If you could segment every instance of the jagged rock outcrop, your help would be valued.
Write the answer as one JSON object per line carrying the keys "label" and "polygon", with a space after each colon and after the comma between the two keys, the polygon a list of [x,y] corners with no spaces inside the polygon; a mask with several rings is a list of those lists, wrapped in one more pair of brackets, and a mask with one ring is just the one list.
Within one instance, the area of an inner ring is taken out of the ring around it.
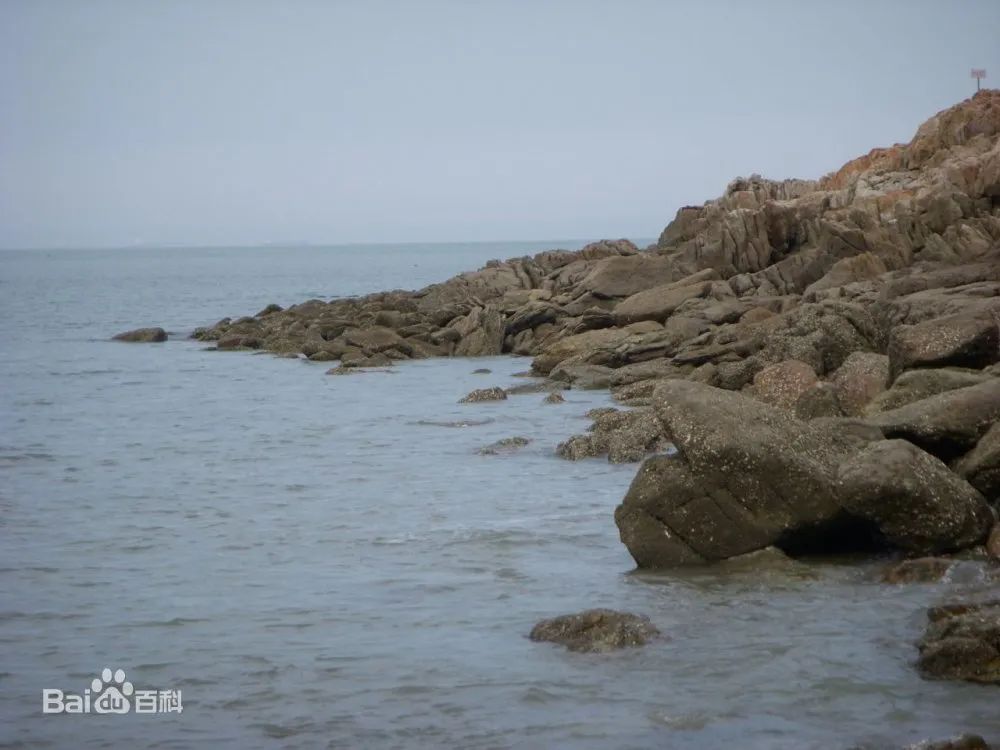
{"label": "jagged rock outcrop", "polygon": [[[767,180],[757,175],[732,181],[718,200],[680,209],[655,246],[644,253],[628,240],[595,242],[577,251],[555,250],[497,262],[414,292],[390,291],[354,299],[312,300],[283,309],[273,303],[252,317],[226,319],[194,335],[223,349],[258,349],[328,361],[384,355],[394,360],[436,356],[476,356],[510,352],[536,357],[534,370],[544,375],[563,362],[618,368],[656,359],[701,369],[697,377],[720,387],[741,389],[763,368],[788,360],[801,360],[826,379],[856,351],[890,356],[891,381],[915,367],[982,367],[999,359],[996,321],[1000,311],[1000,92],[987,89],[926,121],[909,143],[875,150],[818,180]],[[858,397],[838,392],[845,414],[858,413]]]}

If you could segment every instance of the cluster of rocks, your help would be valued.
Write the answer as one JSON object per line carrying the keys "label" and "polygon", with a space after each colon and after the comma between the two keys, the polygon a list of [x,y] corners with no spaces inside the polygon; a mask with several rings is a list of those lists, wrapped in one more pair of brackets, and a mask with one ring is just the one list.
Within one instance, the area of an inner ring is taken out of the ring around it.
{"label": "cluster of rocks", "polygon": [[[225,319],[192,335],[222,350],[257,350],[340,364],[330,372],[349,372],[415,358],[513,353],[532,356],[532,372],[547,382],[475,391],[463,401],[501,400],[520,392],[549,392],[546,403],[560,403],[562,388],[608,388],[624,408],[596,410],[590,431],[561,443],[557,452],[568,460],[603,455],[616,462],[644,461],[615,516],[622,540],[641,568],[726,560],[771,547],[793,554],[893,548],[908,557],[935,556],[896,572],[899,581],[945,575],[943,555],[984,545],[1000,560],[1000,363],[1000,91],[985,90],[926,121],[909,143],[874,150],[819,180],[735,179],[720,198],[680,209],[654,245],[642,251],[628,240],[598,241],[576,251],[554,250],[500,262],[421,289],[265,308],[253,316]],[[997,682],[1000,606],[933,610],[919,666],[927,675]],[[596,643],[643,641],[648,625],[598,611],[540,624],[532,636],[582,643],[580,633],[602,634]],[[123,333],[124,340],[158,340],[163,331]],[[488,453],[520,448],[511,441],[483,449]]]}

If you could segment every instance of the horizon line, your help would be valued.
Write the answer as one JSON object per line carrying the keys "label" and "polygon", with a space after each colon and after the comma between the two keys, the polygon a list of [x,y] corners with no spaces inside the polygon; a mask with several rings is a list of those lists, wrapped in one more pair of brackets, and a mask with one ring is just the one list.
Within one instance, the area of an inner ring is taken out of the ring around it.
{"label": "horizon line", "polygon": [[276,249],[321,248],[435,245],[529,244],[548,243],[589,243],[607,240],[611,241],[626,239],[631,241],[651,239],[655,242],[656,236],[622,235],[596,238],[574,237],[531,239],[446,240],[399,241],[322,242],[305,240],[250,243],[217,243],[199,244],[177,243],[147,243],[92,245],[62,245],[6,246],[0,247],[0,252],[90,251],[115,250],[171,250],[222,249]]}

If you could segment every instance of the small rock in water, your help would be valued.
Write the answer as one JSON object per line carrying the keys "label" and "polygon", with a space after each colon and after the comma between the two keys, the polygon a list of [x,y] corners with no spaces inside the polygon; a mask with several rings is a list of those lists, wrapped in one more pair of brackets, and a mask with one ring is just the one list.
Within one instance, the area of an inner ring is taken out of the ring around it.
{"label": "small rock in water", "polygon": [[487,368],[478,368],[473,371],[472,374],[489,374],[493,371]]}
{"label": "small rock in water", "polygon": [[905,560],[890,567],[883,572],[882,581],[886,583],[895,584],[918,583],[931,583],[941,581],[955,563],[952,559],[937,557],[922,557],[913,559]]}
{"label": "small rock in water", "polygon": [[497,455],[507,453],[512,453],[521,448],[529,444],[532,440],[519,436],[502,439],[480,449],[479,452],[482,455]]}
{"label": "small rock in water", "polygon": [[960,603],[933,607],[928,610],[929,625],[918,646],[920,653],[917,664],[922,676],[932,679],[960,680],[988,684],[1000,684],[1000,600],[975,603]]}
{"label": "small rock in water", "polygon": [[163,328],[157,327],[137,329],[120,333],[114,336],[113,340],[127,342],[156,343],[162,342],[167,340],[167,334]]}
{"label": "small rock in water", "polygon": [[572,652],[606,652],[623,648],[641,646],[660,636],[660,632],[646,616],[606,609],[597,608],[540,621],[534,626],[529,636],[532,641],[548,641],[563,645]]}
{"label": "small rock in water", "polygon": [[458,402],[461,403],[470,403],[505,400],[507,399],[507,395],[503,388],[497,387],[478,389],[471,392]]}
{"label": "small rock in water", "polygon": [[[548,395],[543,401],[543,403],[548,404],[557,404],[566,403],[564,398],[560,393],[553,392]],[[1000,540],[1000,536],[998,536],[998,540]]]}

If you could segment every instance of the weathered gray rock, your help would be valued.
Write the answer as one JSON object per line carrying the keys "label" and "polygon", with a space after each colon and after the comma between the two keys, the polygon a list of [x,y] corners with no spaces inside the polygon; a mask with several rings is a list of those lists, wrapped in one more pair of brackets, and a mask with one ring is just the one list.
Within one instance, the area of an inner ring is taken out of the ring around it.
{"label": "weathered gray rock", "polygon": [[534,641],[546,641],[564,645],[568,650],[578,652],[607,652],[624,648],[643,646],[653,640],[661,637],[660,632],[646,616],[606,609],[592,609],[578,613],[570,614],[540,621],[532,629],[529,638]]}
{"label": "weathered gray rock", "polygon": [[162,328],[154,327],[131,330],[115,335],[112,340],[125,342],[142,343],[155,343],[162,342],[167,340],[167,332]]}
{"label": "weathered gray rock", "polygon": [[506,400],[507,394],[503,388],[497,387],[483,389],[477,389],[472,391],[459,401],[459,403],[473,403]]}
{"label": "weathered gray rock", "polygon": [[587,331],[560,339],[540,352],[532,362],[532,368],[536,373],[547,374],[557,365],[572,358],[577,363],[609,364],[614,358],[614,349],[632,333],[626,329],[608,328]]}
{"label": "weathered gray rock", "polygon": [[890,369],[892,379],[904,370],[921,367],[936,367],[953,366],[980,369],[1000,360],[1000,333],[996,317],[988,312],[974,314],[961,314],[941,317],[914,325],[897,327],[892,331],[889,342]]}
{"label": "weathered gray rock", "polygon": [[989,380],[990,376],[981,372],[961,369],[918,369],[904,372],[892,384],[890,388],[876,395],[863,409],[863,414],[872,415],[888,411],[949,391],[980,384]]}
{"label": "weathered gray rock", "polygon": [[887,356],[878,353],[857,351],[850,354],[841,366],[833,375],[831,379],[836,390],[838,403],[847,416],[858,416],[862,414],[865,406],[888,386],[889,376],[889,360]]}
{"label": "weathered gray rock", "polygon": [[887,438],[902,438],[945,460],[951,460],[972,449],[989,428],[1000,419],[1000,379],[992,378],[977,385],[949,391],[892,410],[869,416],[866,421],[882,429]]}
{"label": "weathered gray rock", "polygon": [[809,389],[803,393],[795,403],[793,411],[797,418],[807,421],[818,418],[829,417],[840,417],[844,415],[843,411],[840,405],[835,386],[830,383],[818,382]]}
{"label": "weathered gray rock", "polygon": [[556,392],[551,393],[543,399],[543,404],[558,404],[565,403],[564,397],[560,394]]}
{"label": "weathered gray rock", "polygon": [[751,393],[759,400],[786,410],[792,410],[799,399],[818,382],[817,375],[811,366],[798,360],[788,360],[783,362],[768,366],[758,372],[754,378]]}
{"label": "weathered gray rock", "polygon": [[964,549],[983,542],[993,522],[993,515],[984,498],[969,484],[951,472],[944,463],[903,439],[873,442],[849,458],[840,466],[836,488],[841,504],[854,515],[872,522],[893,546],[912,552],[924,554]]}
{"label": "weathered gray rock", "polygon": [[928,612],[929,625],[918,646],[919,651],[918,668],[923,676],[932,679],[960,680],[988,684],[1000,684],[1000,601],[945,605],[931,608]]}
{"label": "weathered gray rock", "polygon": [[708,281],[683,285],[669,284],[638,292],[621,302],[614,310],[614,318],[617,325],[624,325],[641,321],[651,320],[663,322],[679,307],[688,300],[700,298],[709,293],[711,285]]}
{"label": "weathered gray rock", "polygon": [[500,354],[503,346],[505,327],[505,319],[503,313],[497,308],[489,305],[485,307],[476,307],[465,317],[453,323],[452,327],[461,334],[461,338],[456,345],[454,352],[455,356],[486,356]]}
{"label": "weathered gray rock", "polygon": [[637,409],[624,411],[612,408],[593,410],[588,414],[594,421],[589,433],[575,436],[557,446],[556,452],[559,456],[571,460],[607,455],[611,463],[623,463],[640,461],[651,452],[666,450],[667,445],[661,423],[649,409]]}
{"label": "weathered gray rock", "polygon": [[676,274],[674,263],[668,258],[647,254],[637,254],[628,256],[615,256],[598,261],[577,286],[578,293],[589,293],[598,298],[625,298],[645,289],[673,281]]}

